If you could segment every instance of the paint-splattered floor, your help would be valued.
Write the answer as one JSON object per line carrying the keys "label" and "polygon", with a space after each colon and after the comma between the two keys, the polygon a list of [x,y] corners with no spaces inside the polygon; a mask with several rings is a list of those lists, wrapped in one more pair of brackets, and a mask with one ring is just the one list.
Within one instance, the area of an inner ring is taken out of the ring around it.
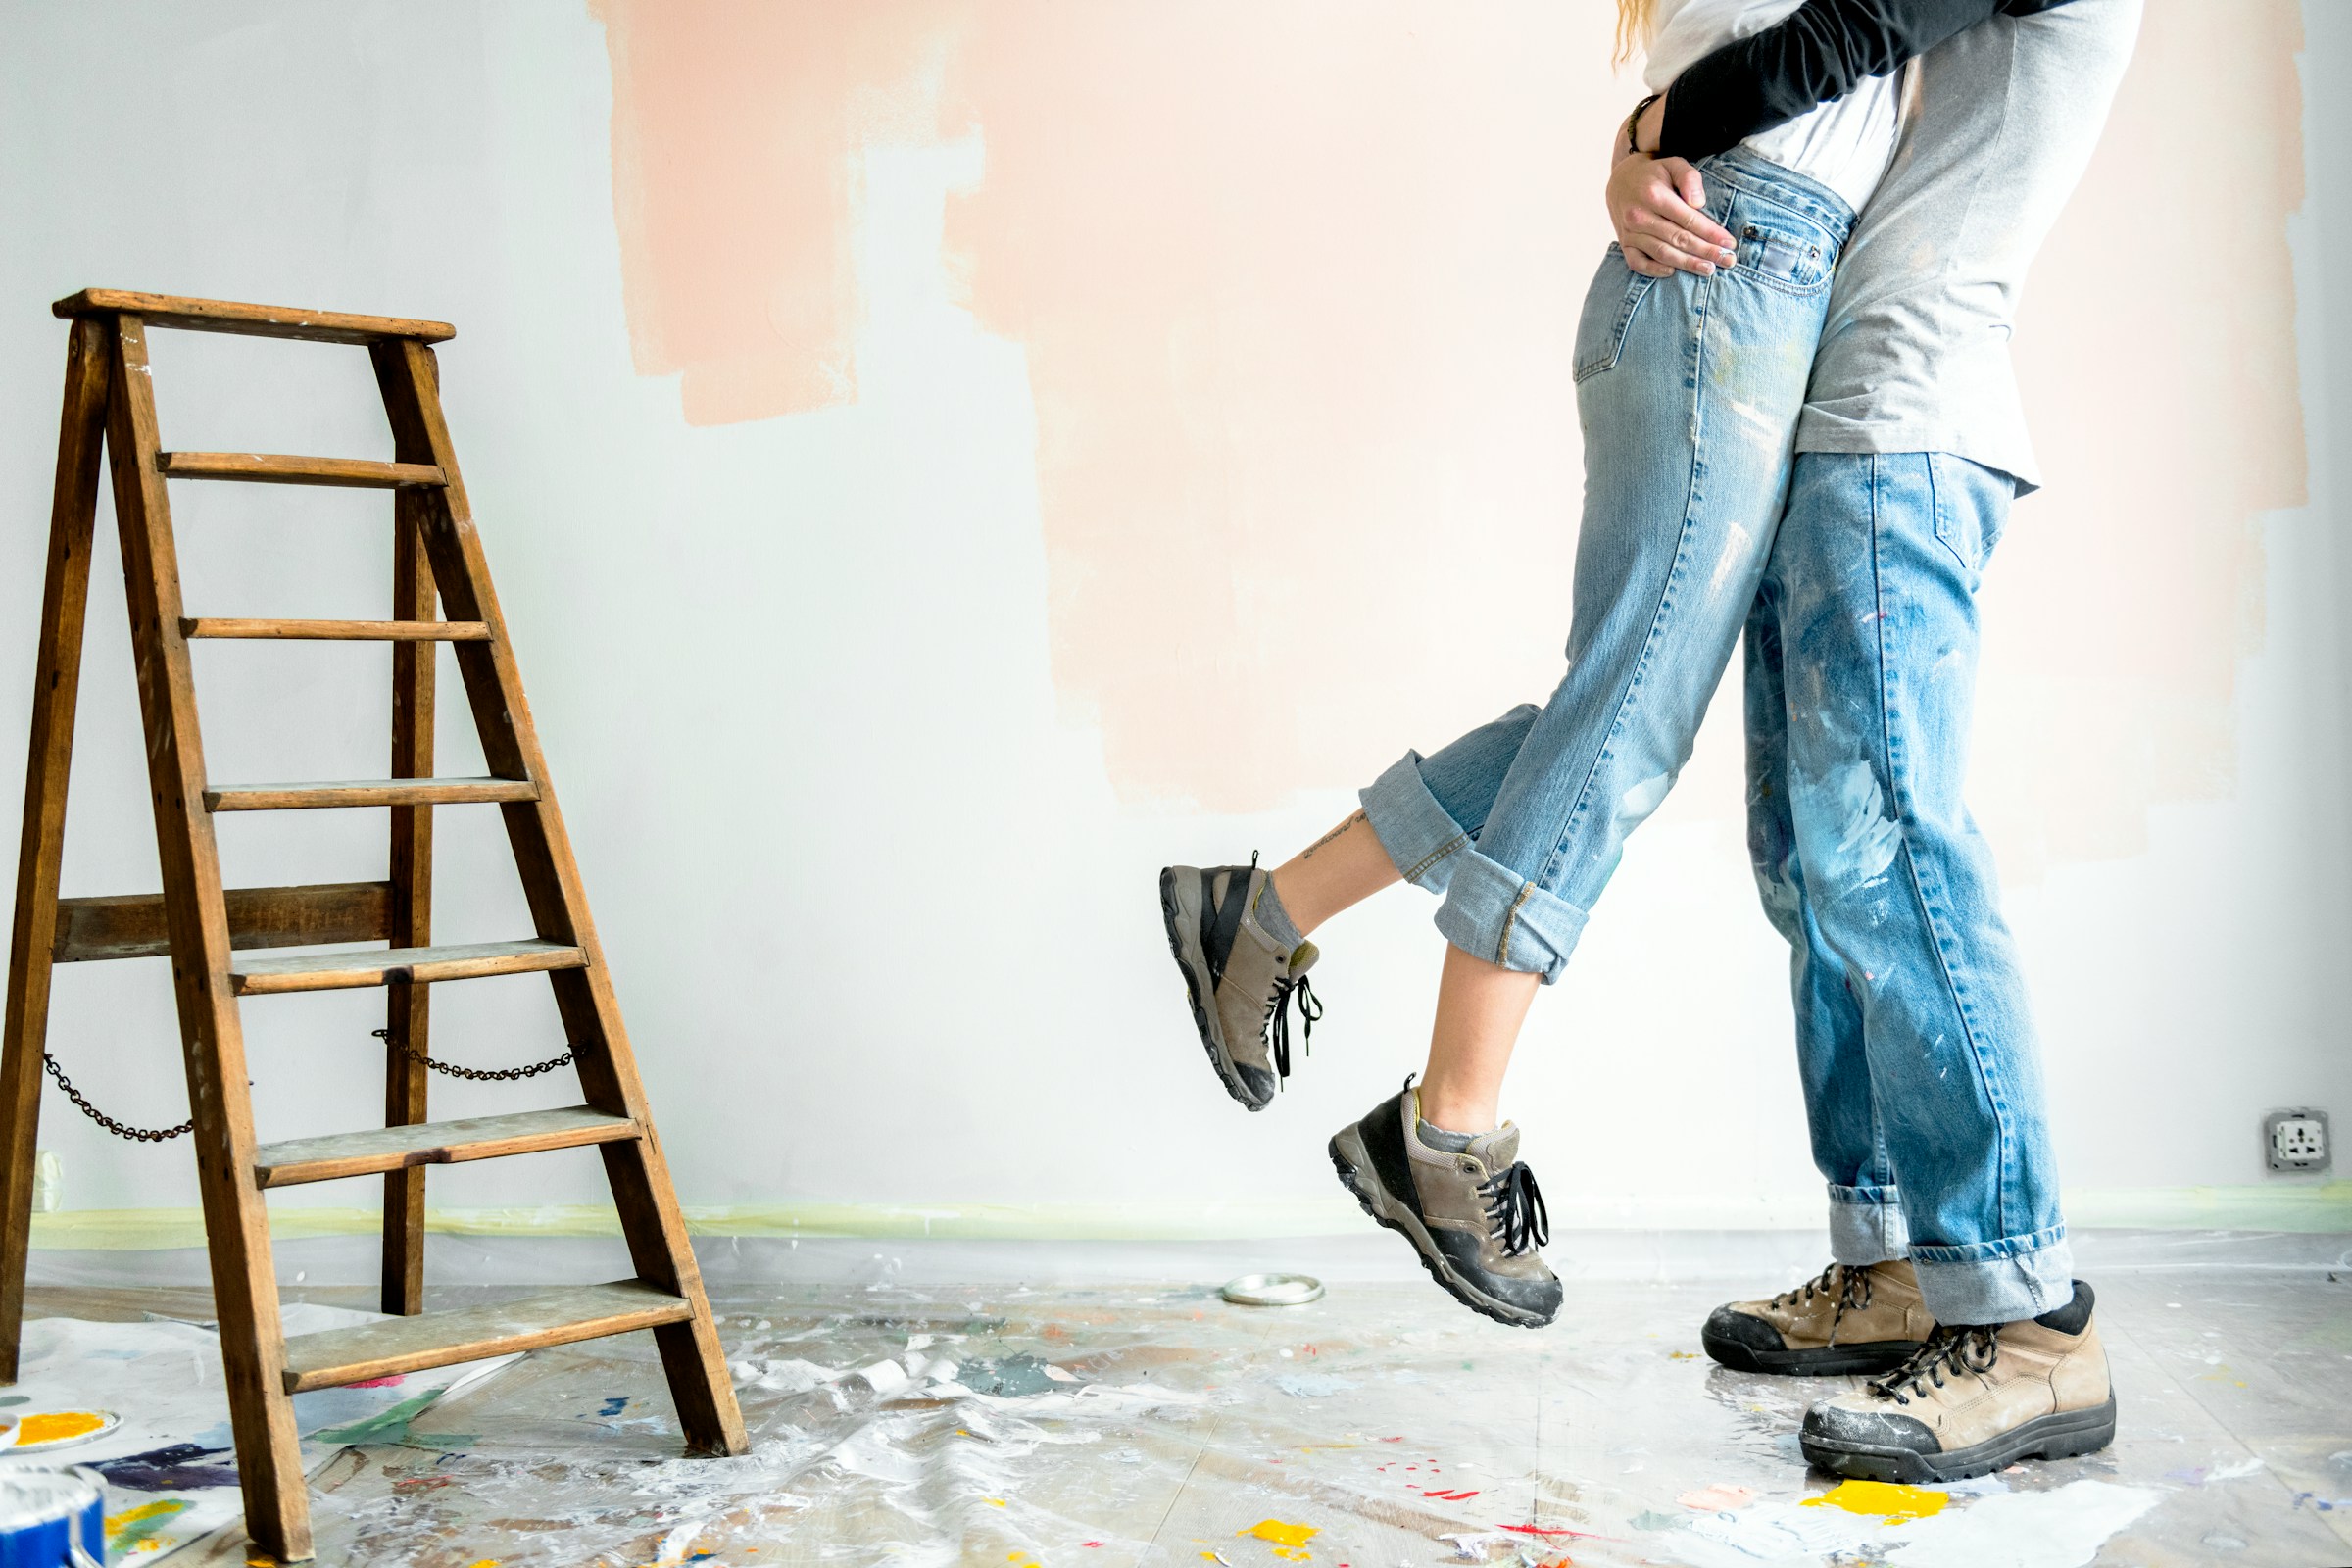
{"label": "paint-splattered floor", "polygon": [[[1473,1318],[1423,1283],[1342,1283],[1319,1304],[1274,1311],[1226,1305],[1206,1284],[1091,1289],[837,1284],[717,1293],[756,1451],[736,1461],[684,1461],[650,1342],[641,1336],[538,1353],[425,1411],[400,1445],[349,1448],[313,1483],[320,1561],[362,1567],[820,1563],[1135,1564],[1384,1568],[1438,1562],[1729,1565],[1885,1562],[1919,1568],[2006,1563],[2330,1565],[2352,1561],[2352,1271],[2121,1271],[2098,1282],[2124,1420],[2112,1451],[1960,1487],[1934,1516],[1903,1522],[1811,1502],[1830,1486],[1798,1461],[1794,1433],[1805,1403],[1843,1385],[1727,1374],[1697,1354],[1696,1328],[1723,1286],[1579,1283],[1553,1330],[1529,1334]],[[134,1313],[140,1292],[36,1290],[34,1310],[95,1316]],[[189,1566],[244,1563],[241,1539],[184,1552]]]}

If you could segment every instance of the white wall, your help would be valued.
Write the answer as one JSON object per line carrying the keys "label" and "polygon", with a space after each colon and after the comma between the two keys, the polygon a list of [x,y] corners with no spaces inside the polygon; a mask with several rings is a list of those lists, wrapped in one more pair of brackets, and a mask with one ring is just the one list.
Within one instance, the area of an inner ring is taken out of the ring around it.
{"label": "white wall", "polygon": [[[0,110],[0,803],[18,796],[64,334],[45,302],[93,284],[441,318],[461,327],[441,356],[453,429],[665,1142],[689,1204],[1016,1204],[1012,1228],[1186,1232],[1342,1223],[1321,1142],[1418,1064],[1440,950],[1426,900],[1406,889],[1330,928],[1319,1049],[1269,1114],[1243,1117],[1204,1072],[1158,929],[1152,881],[1162,862],[1282,856],[1352,807],[1348,791],[1318,784],[1254,816],[1120,799],[1085,706],[1056,699],[1027,349],[978,326],[940,262],[943,202],[985,175],[985,132],[867,156],[856,258],[867,301],[854,404],[752,422],[690,428],[672,380],[634,373],[615,238],[604,29],[568,5],[10,4]],[[2336,457],[2350,435],[2352,19],[2307,5],[2307,201],[2291,227],[2311,502],[2260,517],[2256,626],[2228,694],[2234,737],[2210,799],[2149,808],[2143,849],[2072,859],[1995,833],[2005,863],[2033,865],[2009,900],[2042,1011],[2063,1166],[2090,1212],[2125,1213],[2121,1191],[2261,1183],[2254,1127],[2266,1107],[2312,1101],[2352,1124],[2352,1054],[2344,1050],[2352,889],[2344,769],[2351,500]],[[1755,910],[1736,818],[1737,711],[1721,704],[1674,804],[1635,843],[1568,981],[1541,1001],[1508,1100],[1564,1223],[1801,1222],[1813,1209],[1777,946]],[[174,487],[192,613],[370,615],[386,611],[387,504],[360,493]],[[380,774],[388,659],[375,648],[199,648],[212,773],[223,781]],[[167,446],[380,455],[390,446],[358,352],[159,334],[157,386]],[[139,891],[156,876],[110,511],[103,531],[65,879],[69,894]],[[378,1099],[373,993],[257,1001],[245,1012],[264,1137],[362,1124]],[[61,969],[52,1045],[93,1099],[134,1121],[184,1115],[166,978],[157,962]],[[380,875],[380,816],[359,811],[223,820],[232,885]],[[73,1210],[193,1204],[186,1145],[135,1149],[102,1137],[51,1092],[42,1110]],[[441,988],[435,1035],[444,1054],[498,1066],[547,1054],[559,1035],[540,981],[523,978]],[[440,813],[444,940],[526,932],[492,811]],[[432,1176],[436,1206],[566,1204],[602,1196],[585,1155],[479,1165]],[[1987,591],[1997,599],[2051,563],[2031,541],[2073,516],[2082,490],[2028,502]],[[1978,775],[1996,797],[2024,791],[2043,761],[2023,732],[1989,725]],[[2154,211],[2125,246],[2232,246],[2227,213]],[[556,1102],[554,1092],[434,1083],[442,1115]],[[1566,630],[1532,617],[1501,665],[1536,676]],[[1450,721],[1467,726],[1542,686],[1460,691]],[[2062,653],[1995,615],[2011,669]],[[450,702],[441,771],[470,771],[463,706]],[[2056,315],[2096,300],[2091,270],[2034,306]],[[298,1190],[283,1205],[372,1203],[357,1187]],[[1446,736],[1381,736],[1387,754]],[[1987,702],[2028,690],[1993,671]]]}

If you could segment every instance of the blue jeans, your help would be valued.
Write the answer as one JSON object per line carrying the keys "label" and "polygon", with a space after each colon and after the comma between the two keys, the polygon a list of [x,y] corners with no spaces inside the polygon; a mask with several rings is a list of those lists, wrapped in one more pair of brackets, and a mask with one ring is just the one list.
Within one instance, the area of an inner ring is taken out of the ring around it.
{"label": "blue jeans", "polygon": [[[1630,834],[1672,787],[1743,624],[1749,632],[1749,711],[1760,790],[1753,838],[1768,911],[1793,944],[1800,1051],[1817,1158],[1831,1184],[1834,1255],[1850,1263],[1913,1257],[1931,1309],[1944,1322],[2011,1321],[2066,1300],[2070,1276],[2030,1021],[1984,852],[1957,797],[1975,648],[1975,576],[2006,512],[2007,479],[1948,457],[1803,457],[1792,495],[1790,446],[1848,213],[1831,192],[1737,150],[1702,164],[1710,213],[1740,238],[1740,265],[1710,277],[1639,278],[1612,248],[1588,295],[1575,352],[1588,472],[1566,675],[1544,707],[1521,706],[1427,757],[1409,752],[1360,795],[1370,823],[1405,879],[1445,896],[1437,923],[1452,944],[1504,966],[1557,978]],[[1860,464],[1869,483],[1811,482]],[[1784,697],[1792,686],[1810,706],[1790,715]]]}
{"label": "blue jeans", "polygon": [[1999,912],[1993,860],[1961,798],[1980,630],[1974,594],[2014,494],[2009,476],[1949,455],[1803,453],[1747,626],[1745,660],[1750,851],[1767,914],[1790,944],[1798,1053],[1815,1161],[1830,1185],[1834,1257],[1854,1266],[1907,1255],[1917,1267],[1927,1307],[1943,1323],[1989,1323],[2034,1316],[2071,1298],[2072,1266],[2047,1131],[2036,1043],[2016,952]]}
{"label": "blue jeans", "polygon": [[[1832,191],[1738,149],[1700,163],[1709,213],[1739,239],[1739,263],[1710,276],[1642,277],[1610,247],[1586,298],[1574,352],[1587,484],[1575,573],[1567,672],[1544,708],[1521,707],[1427,758],[1410,752],[1361,794],[1371,825],[1405,878],[1445,897],[1436,923],[1453,945],[1508,968],[1558,978],[1630,833],[1661,803],[1684,764],[1755,596],[1789,481],[1793,436],[1827,306],[1832,270],[1853,216]],[[1518,599],[1541,593],[1541,585],[1513,582]]]}

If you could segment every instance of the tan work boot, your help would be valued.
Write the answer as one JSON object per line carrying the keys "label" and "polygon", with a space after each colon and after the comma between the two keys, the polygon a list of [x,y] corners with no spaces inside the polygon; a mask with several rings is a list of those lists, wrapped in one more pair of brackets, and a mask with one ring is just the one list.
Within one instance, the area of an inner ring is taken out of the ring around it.
{"label": "tan work boot", "polygon": [[1405,1237],[1432,1277],[1466,1306],[1511,1326],[1541,1327],[1554,1319],[1562,1298],[1562,1286],[1537,1252],[1548,1240],[1546,1211],[1531,1170],[1517,1158],[1520,1131],[1511,1123],[1473,1139],[1459,1153],[1431,1146],[1419,1137],[1418,1098],[1409,1076],[1402,1091],[1334,1136],[1327,1148],[1341,1179],[1374,1220]]}
{"label": "tan work boot", "polygon": [[1786,1375],[1869,1375],[1889,1372],[1902,1365],[1929,1336],[1936,1324],[1922,1301],[1916,1274],[1910,1263],[1900,1259],[1856,1267],[1834,1263],[1813,1280],[1772,1298],[1731,1302],[1715,1309],[1701,1330],[1702,1347],[1716,1362],[1736,1370]]}
{"label": "tan work boot", "polygon": [[2095,1451],[2113,1441],[2117,1417],[2106,1357],[2092,1319],[2093,1292],[2079,1280],[2072,1302],[2036,1318],[1993,1326],[1939,1327],[1903,1367],[1858,1392],[1817,1404],[1807,1413],[1799,1439],[1808,1461],[1842,1476],[1912,1485],[1983,1475],[2028,1457],[2060,1458]]}
{"label": "tan work boot", "polygon": [[1296,998],[1306,1041],[1322,1009],[1304,976],[1319,955],[1311,941],[1288,949],[1256,920],[1256,907],[1271,876],[1251,864],[1201,869],[1177,865],[1163,869],[1159,882],[1163,920],[1172,952],[1184,976],[1197,1029],[1213,1067],[1231,1096],[1252,1111],[1264,1109],[1290,1073],[1289,1004]]}

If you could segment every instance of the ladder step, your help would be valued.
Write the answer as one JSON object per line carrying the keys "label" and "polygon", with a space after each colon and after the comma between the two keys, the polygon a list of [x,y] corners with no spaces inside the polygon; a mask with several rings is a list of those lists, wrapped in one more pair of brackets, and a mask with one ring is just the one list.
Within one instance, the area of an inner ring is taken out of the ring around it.
{"label": "ladder step", "polygon": [[632,1279],[543,1293],[501,1303],[393,1319],[290,1337],[285,1343],[284,1388],[290,1394],[686,1321],[694,1311],[689,1301],[645,1281]]}
{"label": "ladder step", "polygon": [[228,967],[233,992],[242,996],[379,986],[397,981],[431,982],[506,974],[585,967],[588,960],[582,948],[537,939],[528,941],[381,950],[345,951],[275,958],[234,958]]}
{"label": "ladder step", "polygon": [[180,622],[183,637],[191,638],[288,640],[420,641],[481,641],[490,638],[487,624],[477,621],[349,620],[185,617]]}
{"label": "ladder step", "polygon": [[446,485],[445,472],[437,466],[377,461],[246,453],[164,452],[157,455],[158,470],[168,478],[226,480],[251,482],[372,488]]}
{"label": "ladder step", "polygon": [[256,1183],[264,1189],[388,1172],[420,1165],[456,1163],[636,1139],[640,1133],[631,1118],[612,1115],[583,1104],[557,1108],[438,1122],[377,1128],[262,1145],[255,1154]]}
{"label": "ladder step", "polygon": [[429,343],[454,338],[455,328],[446,322],[317,311],[92,287],[54,303],[51,311],[60,318],[136,315],[153,326],[360,345],[404,338]]}
{"label": "ladder step", "polygon": [[377,807],[536,801],[542,793],[533,781],[484,777],[452,777],[208,786],[203,797],[208,809],[215,811]]}

